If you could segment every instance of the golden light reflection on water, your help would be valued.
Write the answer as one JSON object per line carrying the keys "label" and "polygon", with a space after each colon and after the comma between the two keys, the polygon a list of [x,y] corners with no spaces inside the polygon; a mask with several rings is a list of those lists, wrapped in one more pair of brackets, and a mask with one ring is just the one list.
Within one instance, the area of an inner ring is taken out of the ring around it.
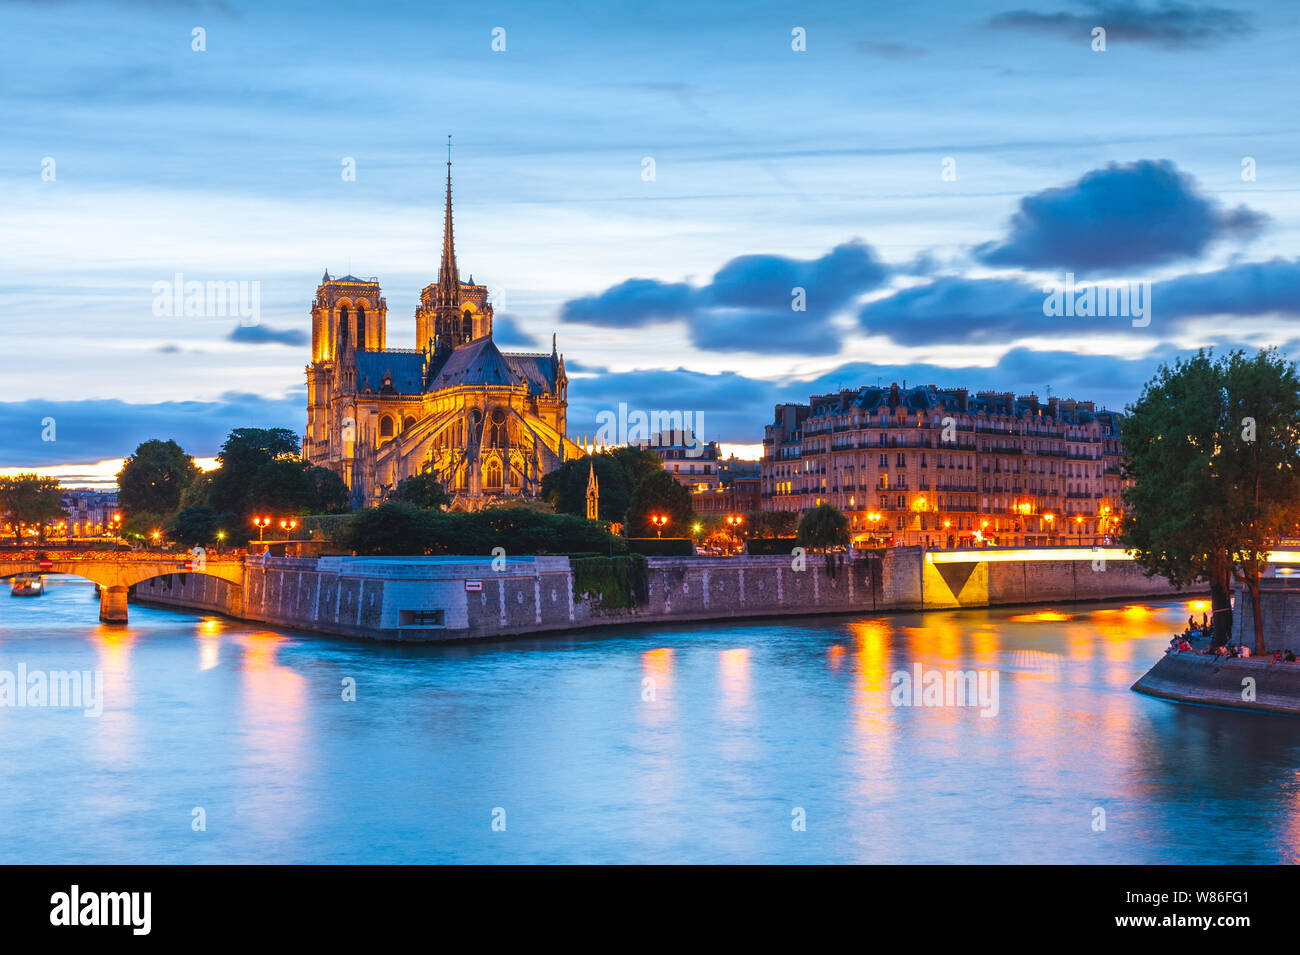
{"label": "golden light reflection on water", "polygon": [[853,711],[854,717],[854,738],[860,761],[858,776],[862,781],[864,790],[873,793],[889,792],[894,788],[888,770],[892,760],[893,729],[892,724],[893,708],[888,695],[891,627],[888,621],[877,619],[850,623],[856,657],[856,674]]}
{"label": "golden light reflection on water", "polygon": [[660,725],[670,717],[673,668],[674,663],[673,648],[662,647],[641,652],[642,685],[641,704],[639,712],[643,720]]}
{"label": "golden light reflection on water", "polygon": [[1061,622],[1073,619],[1074,615],[1048,610],[1013,615],[1008,618],[1011,622]]}
{"label": "golden light reflection on water", "polygon": [[100,623],[91,633],[91,641],[97,652],[103,713],[94,722],[94,743],[91,750],[92,758],[118,768],[129,764],[135,755],[132,740],[134,703],[131,670],[131,655],[136,639],[136,634],[123,626]]}
{"label": "golden light reflection on water", "polygon": [[750,660],[748,647],[719,651],[719,670],[720,698],[725,712],[729,715],[736,716],[747,707],[750,700]]}
{"label": "golden light reflection on water", "polygon": [[220,653],[222,633],[224,629],[223,621],[213,618],[206,618],[198,626],[199,671],[206,671],[216,668],[220,663]]}

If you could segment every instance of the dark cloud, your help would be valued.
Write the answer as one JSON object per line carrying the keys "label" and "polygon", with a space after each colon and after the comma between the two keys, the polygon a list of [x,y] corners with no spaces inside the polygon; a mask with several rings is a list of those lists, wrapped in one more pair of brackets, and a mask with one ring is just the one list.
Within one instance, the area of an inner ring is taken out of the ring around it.
{"label": "dark cloud", "polygon": [[[1195,320],[1220,315],[1243,317],[1273,316],[1288,336],[1300,331],[1289,326],[1300,321],[1300,259],[1275,259],[1265,262],[1241,263],[1202,273],[1189,273],[1152,283],[1149,300],[1151,321],[1145,328],[1133,327],[1131,317],[1068,317],[1044,315],[1043,304],[1047,294],[1043,286],[1016,279],[975,279],[945,276],[868,303],[858,313],[864,331],[909,346],[955,344],[1009,343],[1027,337],[1061,334],[1090,337],[1123,333],[1141,341],[1179,331]],[[1076,291],[1091,283],[1079,282]]]}
{"label": "dark cloud", "polygon": [[[139,443],[152,438],[175,439],[188,453],[201,457],[214,456],[230,430],[240,427],[284,427],[299,432],[305,427],[305,394],[298,390],[277,399],[232,391],[211,402],[192,401],[133,404],[115,400],[51,401],[36,399],[0,404],[0,467],[46,466],[78,462],[86,463],[129,455]],[[44,418],[55,419],[55,441],[42,441]]]}
{"label": "dark cloud", "polygon": [[1088,173],[1075,182],[1023,197],[1004,240],[978,245],[973,252],[980,261],[992,265],[1037,268],[1053,267],[1081,272],[1146,266],[1199,256],[1214,240],[1253,237],[1261,230],[1267,217],[1246,207],[1227,210],[1200,193],[1193,179],[1167,160],[1144,160],[1125,164],[1114,163]]}
{"label": "dark cloud", "polygon": [[241,325],[235,327],[227,337],[228,341],[252,345],[275,344],[291,346],[302,346],[309,343],[309,338],[306,332],[298,329],[275,329],[263,324],[249,326]]}
{"label": "dark cloud", "polygon": [[914,59],[928,54],[928,50],[920,47],[897,43],[887,42],[858,41],[855,45],[856,50],[865,55],[898,61]]}
{"label": "dark cloud", "polygon": [[[702,287],[644,279],[630,279],[595,295],[565,302],[560,313],[564,321],[620,328],[634,328],[674,321],[684,322],[696,347],[717,351],[734,350],[771,354],[834,354],[841,346],[829,319],[858,295],[880,287],[892,272],[867,244],[855,240],[838,246],[815,260],[798,260],[776,255],[744,255],[730,260]],[[802,289],[804,311],[792,309],[796,289]]]}
{"label": "dark cloud", "polygon": [[1046,13],[1030,10],[1014,10],[997,15],[987,21],[986,27],[1044,33],[1083,43],[1090,43],[1092,30],[1096,27],[1105,28],[1108,44],[1115,41],[1151,44],[1171,48],[1196,48],[1243,37],[1254,32],[1249,17],[1236,11],[1218,7],[1170,2],[1149,8],[1135,3],[1114,2],[1091,4],[1075,4],[1084,10],[1079,13]]}
{"label": "dark cloud", "polygon": [[524,330],[516,317],[508,315],[495,315],[493,319],[493,339],[502,350],[535,351],[550,350],[550,342],[543,343],[540,339]]}

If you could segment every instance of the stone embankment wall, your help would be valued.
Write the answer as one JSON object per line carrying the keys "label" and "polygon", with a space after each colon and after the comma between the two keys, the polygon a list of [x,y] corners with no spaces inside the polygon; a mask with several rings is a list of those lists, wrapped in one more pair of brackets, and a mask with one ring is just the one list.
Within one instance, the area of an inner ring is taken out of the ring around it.
{"label": "stone embankment wall", "polygon": [[573,593],[572,573],[566,557],[516,558],[493,564],[490,558],[269,558],[246,563],[242,587],[199,574],[174,574],[141,583],[134,589],[137,601],[218,613],[274,625],[373,639],[415,641],[485,638],[622,623],[675,622],[773,615],[877,612],[1170,595],[1163,581],[1145,578],[1130,562],[1111,562],[1100,572],[1085,561],[929,563],[920,548],[898,548],[885,553],[842,562],[833,573],[820,555],[809,555],[800,570],[790,556],[649,559],[648,601],[632,609],[603,607],[597,597]]}
{"label": "stone embankment wall", "polygon": [[1226,659],[1184,652],[1165,654],[1131,689],[1149,695],[1181,702],[1224,707],[1252,711],[1300,715],[1300,663],[1272,663],[1270,658]]}

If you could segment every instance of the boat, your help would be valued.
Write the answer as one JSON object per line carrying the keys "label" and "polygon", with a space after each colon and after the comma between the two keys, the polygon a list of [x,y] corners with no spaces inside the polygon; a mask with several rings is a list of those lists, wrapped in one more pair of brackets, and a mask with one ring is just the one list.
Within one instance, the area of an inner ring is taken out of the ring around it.
{"label": "boat", "polygon": [[11,596],[42,596],[45,592],[45,580],[43,575],[34,573],[20,573],[13,577],[11,583]]}

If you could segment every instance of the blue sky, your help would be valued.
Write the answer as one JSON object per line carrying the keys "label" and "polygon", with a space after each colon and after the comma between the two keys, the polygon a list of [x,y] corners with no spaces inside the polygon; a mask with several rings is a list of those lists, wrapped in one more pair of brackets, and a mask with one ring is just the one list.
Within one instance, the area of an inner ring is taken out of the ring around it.
{"label": "blue sky", "polygon": [[[10,312],[0,389],[0,467],[85,463],[124,455],[147,436],[174,437],[195,455],[210,456],[233,426],[304,426],[309,303],[323,271],[379,276],[388,302],[390,347],[414,347],[414,303],[437,271],[446,134],[454,134],[457,247],[461,271],[494,290],[503,344],[547,350],[554,331],[571,370],[570,434],[591,434],[603,408],[702,410],[705,438],[756,444],[775,404],[842,387],[898,380],[1088,398],[1122,408],[1161,361],[1201,346],[1290,344],[1300,312],[1300,141],[1295,134],[1300,18],[1288,4],[938,3],[555,4],[0,2],[9,49],[1,65],[7,133],[0,142],[0,287]],[[1070,272],[1081,282],[1152,282],[1151,324],[1042,314],[1043,287]],[[259,282],[261,309],[256,331],[226,316],[157,317],[152,287],[179,274],[193,281]],[[792,287],[806,288],[806,311],[790,309]],[[1106,51],[1092,50],[1092,27],[1107,29]],[[45,417],[57,420],[56,441],[41,441]],[[356,181],[340,175],[345,157],[356,159]],[[192,50],[193,28],[204,29],[206,51]],[[794,29],[803,28],[807,49],[791,49]]]}

